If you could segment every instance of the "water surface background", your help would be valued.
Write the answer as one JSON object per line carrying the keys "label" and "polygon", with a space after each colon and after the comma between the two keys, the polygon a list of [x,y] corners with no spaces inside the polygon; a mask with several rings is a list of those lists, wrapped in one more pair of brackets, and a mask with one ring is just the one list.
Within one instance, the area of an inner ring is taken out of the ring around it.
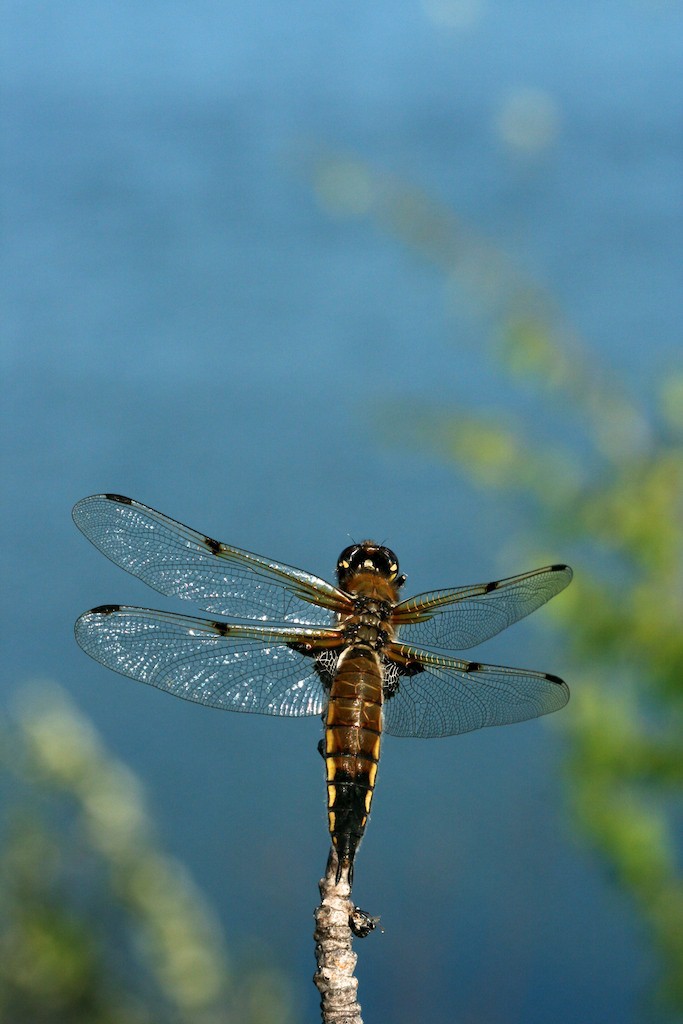
{"label": "water surface background", "polygon": [[[435,458],[386,439],[411,404],[519,414],[541,433],[577,430],[510,386],[488,356],[489,316],[462,288],[453,296],[436,270],[367,217],[338,217],[309,174],[316,154],[350,156],[432,195],[551,294],[614,378],[649,402],[666,370],[680,360],[680,7],[665,3],[444,2],[397,4],[120,3],[23,1],[5,5],[4,136],[3,537],[4,701],[27,678],[56,677],[93,719],[108,743],[144,780],[167,847],[186,863],[218,909],[230,941],[263,946],[292,978],[305,1020],[317,1019],[310,920],[328,847],[318,723],[220,714],[177,701],[91,664],[72,641],[72,622],[88,606],[118,602],[174,607],[103,559],[72,527],[69,508],[85,494],[107,490],[131,495],[215,537],[327,576],[349,538],[376,537],[397,550],[411,591],[479,581],[531,567],[514,561],[514,538],[524,516]],[[632,907],[570,830],[561,780],[563,739],[550,723],[535,722],[439,742],[386,741],[370,829],[358,859],[356,896],[387,928],[362,946],[361,997],[367,1021],[634,1022],[655,968]],[[478,656],[567,675],[561,648],[533,621],[490,643]]]}

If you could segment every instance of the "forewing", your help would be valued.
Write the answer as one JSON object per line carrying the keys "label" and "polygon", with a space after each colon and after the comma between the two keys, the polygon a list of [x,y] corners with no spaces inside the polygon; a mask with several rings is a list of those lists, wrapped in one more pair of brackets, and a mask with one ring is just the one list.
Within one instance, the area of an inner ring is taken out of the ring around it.
{"label": "forewing", "polygon": [[335,611],[349,611],[350,599],[329,583],[306,572],[218,542],[132,499],[116,495],[94,495],[78,502],[73,511],[74,522],[90,541],[114,562],[161,593],[189,599],[206,611],[239,619],[327,626],[335,622]]}
{"label": "forewing", "polygon": [[400,630],[401,640],[411,644],[443,650],[462,650],[478,645],[534,611],[565,588],[572,579],[572,571],[567,565],[556,565],[535,570],[513,577],[489,583],[421,594],[402,602],[395,608],[392,620]]}
{"label": "forewing", "polygon": [[[120,606],[103,606],[83,614],[75,624],[76,639],[85,652],[104,666],[188,700],[226,710],[284,716],[302,716],[320,714],[326,705],[327,696],[316,667],[315,652],[340,642],[336,630],[279,629],[233,625],[143,608]],[[301,653],[307,646],[310,654]]]}
{"label": "forewing", "polygon": [[416,650],[401,644],[393,644],[390,649],[399,653],[404,674],[392,675],[399,687],[384,703],[384,730],[391,735],[406,737],[433,738],[459,734],[485,727],[510,724],[531,719],[559,710],[569,699],[569,687],[558,677],[534,671],[469,662]]}

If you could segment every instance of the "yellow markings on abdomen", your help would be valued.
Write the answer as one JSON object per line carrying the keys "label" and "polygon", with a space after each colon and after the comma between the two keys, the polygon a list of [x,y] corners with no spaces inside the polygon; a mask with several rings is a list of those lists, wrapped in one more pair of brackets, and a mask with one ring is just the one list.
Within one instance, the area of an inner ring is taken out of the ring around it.
{"label": "yellow markings on abdomen", "polygon": [[325,748],[329,827],[333,844],[338,850],[340,861],[350,867],[366,826],[371,807],[381,747],[382,709],[382,674],[378,654],[361,648],[354,648],[345,653],[332,686],[326,719]]}

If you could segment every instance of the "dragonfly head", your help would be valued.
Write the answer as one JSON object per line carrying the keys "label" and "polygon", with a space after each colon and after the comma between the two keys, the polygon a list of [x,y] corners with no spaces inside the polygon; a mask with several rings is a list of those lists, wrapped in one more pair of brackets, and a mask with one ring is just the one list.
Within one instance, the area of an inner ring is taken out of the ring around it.
{"label": "dragonfly head", "polygon": [[339,585],[344,590],[348,580],[359,572],[376,572],[399,587],[405,582],[406,577],[399,574],[399,562],[393,551],[386,547],[368,540],[350,546],[344,549],[339,557],[337,565],[337,573]]}

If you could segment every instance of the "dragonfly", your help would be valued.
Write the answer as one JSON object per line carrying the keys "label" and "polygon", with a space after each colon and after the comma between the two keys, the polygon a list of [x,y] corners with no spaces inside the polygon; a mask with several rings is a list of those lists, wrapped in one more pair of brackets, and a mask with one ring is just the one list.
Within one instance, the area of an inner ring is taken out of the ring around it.
{"label": "dragonfly", "polygon": [[444,737],[532,719],[561,709],[569,699],[568,687],[557,675],[460,659],[452,653],[474,647],[536,610],[570,584],[573,570],[561,563],[493,582],[432,591],[401,599],[405,579],[393,550],[368,540],[345,547],[336,564],[336,586],[308,572],[220,542],[130,498],[110,493],[85,497],[72,509],[76,526],[109,559],[162,594],[189,600],[216,619],[123,605],[102,605],[82,614],[75,624],[75,638],[83,650],[103,666],[187,700],[219,709],[287,717],[322,716],[325,734],[318,747],[325,763],[328,821],[338,883],[344,874],[352,885],[354,860],[370,814],[383,735],[422,738]]}

